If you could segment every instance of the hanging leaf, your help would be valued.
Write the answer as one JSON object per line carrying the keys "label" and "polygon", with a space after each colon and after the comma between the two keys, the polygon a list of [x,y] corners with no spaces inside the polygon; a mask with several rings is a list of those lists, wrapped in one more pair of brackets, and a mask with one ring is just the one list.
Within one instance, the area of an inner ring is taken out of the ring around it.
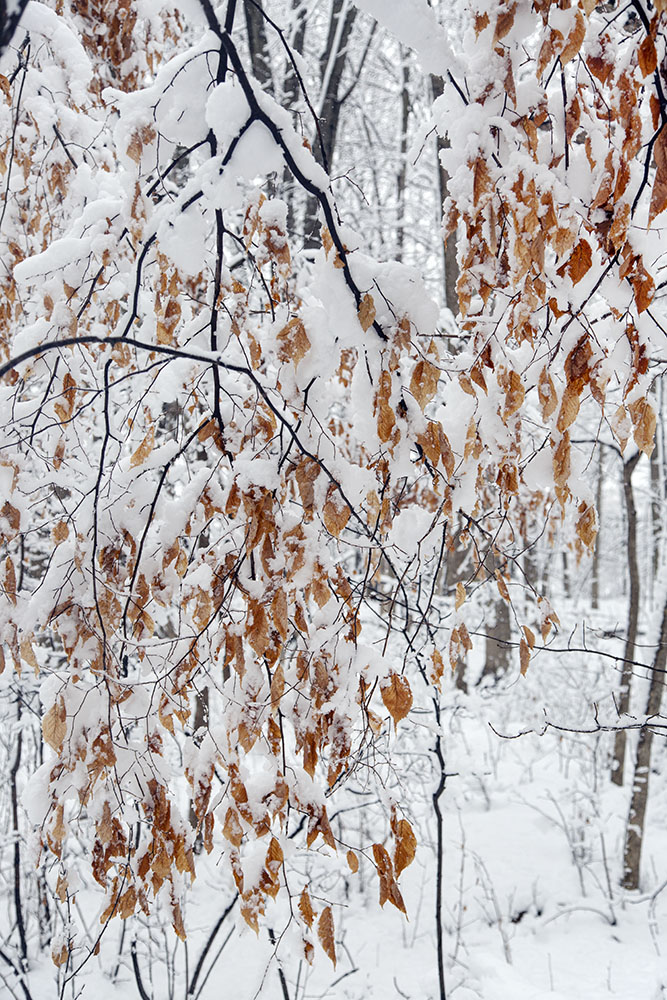
{"label": "hanging leaf", "polygon": [[153,449],[155,437],[155,428],[152,424],[140,445],[132,455],[130,461],[130,467],[133,468],[144,463]]}
{"label": "hanging leaf", "polygon": [[395,726],[408,715],[413,703],[413,698],[409,683],[405,677],[392,672],[380,685],[380,691],[383,702],[393,719]]}
{"label": "hanging leaf", "polygon": [[323,911],[318,922],[318,937],[324,951],[332,962],[334,969],[336,966],[336,957],[334,935],[334,922],[331,907],[327,906]]}
{"label": "hanging leaf", "polygon": [[57,753],[61,752],[63,744],[67,731],[66,712],[64,700],[61,695],[54,703],[44,716],[42,722],[42,730],[44,739]]}

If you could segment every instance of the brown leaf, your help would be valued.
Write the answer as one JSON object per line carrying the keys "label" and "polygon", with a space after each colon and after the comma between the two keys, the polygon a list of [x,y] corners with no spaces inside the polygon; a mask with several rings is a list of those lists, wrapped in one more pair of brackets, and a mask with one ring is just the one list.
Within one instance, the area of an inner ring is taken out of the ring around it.
{"label": "brown leaf", "polygon": [[336,963],[336,959],[334,935],[334,922],[331,907],[327,906],[323,911],[318,922],[318,936],[323,949],[332,962],[335,969]]}
{"label": "brown leaf", "polygon": [[466,592],[465,588],[461,582],[457,582],[456,587],[455,609],[458,611],[465,601],[466,597]]}
{"label": "brown leaf", "polygon": [[530,649],[533,649],[536,641],[534,632],[528,626],[524,625],[523,628],[524,633]]}
{"label": "brown leaf", "polygon": [[395,726],[408,715],[413,703],[413,697],[407,678],[392,672],[381,684],[380,691],[383,702],[393,719]]}
{"label": "brown leaf", "polygon": [[311,929],[315,915],[307,888],[305,885],[300,897],[298,908],[305,922],[310,929]]}
{"label": "brown leaf", "polygon": [[417,841],[411,826],[407,819],[402,819],[397,823],[396,842],[393,861],[397,879],[403,870],[409,866],[414,859],[416,851]]}
{"label": "brown leaf", "polygon": [[44,716],[42,722],[42,730],[44,739],[58,754],[62,750],[63,742],[67,732],[66,712],[64,700],[61,695]]}
{"label": "brown leaf", "polygon": [[651,35],[646,35],[643,40],[638,49],[638,64],[643,77],[645,77],[653,73],[657,66],[657,54],[655,44]]}
{"label": "brown leaf", "polygon": [[410,390],[417,400],[423,412],[427,405],[436,394],[440,373],[438,369],[428,361],[422,360],[416,364],[411,377]]}
{"label": "brown leaf", "polygon": [[510,599],[509,593],[506,582],[500,570],[496,568],[495,572],[495,576],[498,589],[500,595],[503,600],[509,603]]}
{"label": "brown leaf", "polygon": [[155,433],[153,424],[149,430],[141,443],[131,457],[130,464],[131,468],[141,465],[147,458],[153,449]]}
{"label": "brown leaf", "polygon": [[528,644],[524,638],[521,638],[520,643],[520,671],[522,676],[526,676],[530,661],[530,649]]}
{"label": "brown leaf", "polygon": [[279,359],[284,362],[293,362],[296,367],[310,349],[311,344],[307,335],[303,321],[297,317],[293,317],[277,335]]}
{"label": "brown leaf", "polygon": [[260,656],[264,654],[269,643],[269,632],[267,615],[263,605],[260,601],[249,600],[249,610],[248,621],[246,632],[249,642],[254,651]]}
{"label": "brown leaf", "polygon": [[509,373],[508,383],[506,389],[504,417],[506,419],[518,411],[521,407],[523,403],[525,395],[524,387],[519,374],[512,369]]}
{"label": "brown leaf", "polygon": [[639,399],[628,407],[633,424],[633,436],[638,448],[649,458],[653,450],[656,425],[656,414],[650,403],[644,399]]}
{"label": "brown leaf", "polygon": [[516,3],[514,2],[507,7],[501,9],[498,15],[495,27],[493,43],[503,39],[513,27],[516,11]]}
{"label": "brown leaf", "polygon": [[394,876],[393,865],[386,849],[380,844],[373,844],[373,853],[380,882],[379,891],[379,902],[382,907],[386,901],[390,902],[405,914],[405,906],[399,889]]}
{"label": "brown leaf", "polygon": [[356,873],[359,868],[359,861],[357,856],[354,851],[348,850],[346,855],[346,859],[349,867],[352,873]]}
{"label": "brown leaf", "polygon": [[14,565],[11,556],[7,556],[5,563],[4,586],[5,593],[14,606],[16,604],[16,579]]}
{"label": "brown leaf", "polygon": [[554,479],[556,486],[562,489],[566,489],[571,470],[570,455],[570,443],[569,432],[565,431],[554,453],[553,460]]}
{"label": "brown leaf", "polygon": [[577,9],[575,12],[575,24],[567,38],[564,46],[560,54],[560,59],[563,66],[576,56],[580,50],[585,37],[586,29],[584,18],[581,12]]}
{"label": "brown leaf", "polygon": [[542,409],[542,416],[545,421],[552,415],[557,406],[558,402],[554,384],[546,368],[543,368],[538,383],[538,395]]}
{"label": "brown leaf", "polygon": [[597,534],[597,530],[595,510],[592,506],[582,502],[579,508],[579,516],[576,526],[576,531],[579,538],[588,549],[592,549],[594,545]]}
{"label": "brown leaf", "polygon": [[575,285],[583,278],[590,268],[592,264],[592,252],[590,244],[583,238],[575,247],[566,265],[569,274],[574,285]]}
{"label": "brown leaf", "polygon": [[331,535],[338,538],[348,522],[351,515],[350,509],[341,496],[337,488],[331,483],[328,492],[328,496],[323,510],[322,517],[325,526]]}
{"label": "brown leaf", "polygon": [[358,316],[360,324],[365,333],[371,327],[375,320],[376,312],[374,301],[372,296],[367,293],[363,297],[359,305],[358,312]]}
{"label": "brown leaf", "polygon": [[566,387],[563,396],[557,422],[557,429],[561,433],[568,429],[575,420],[579,412],[580,404],[580,398],[579,393],[574,385],[570,383]]}
{"label": "brown leaf", "polygon": [[283,640],[287,637],[288,631],[288,622],[287,599],[283,588],[278,588],[272,600],[271,611],[273,624],[281,636]]}
{"label": "brown leaf", "polygon": [[243,837],[243,830],[236,810],[230,806],[227,811],[223,831],[225,837],[233,846],[238,848],[241,844]]}
{"label": "brown leaf", "polygon": [[667,128],[663,125],[654,144],[653,151],[656,167],[656,171],[651,198],[648,222],[650,226],[654,218],[662,212],[667,206]]}

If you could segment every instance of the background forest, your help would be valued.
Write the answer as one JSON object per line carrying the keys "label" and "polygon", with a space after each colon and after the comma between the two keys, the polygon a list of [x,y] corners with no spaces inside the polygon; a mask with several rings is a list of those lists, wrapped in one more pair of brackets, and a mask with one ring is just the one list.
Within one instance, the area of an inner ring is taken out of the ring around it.
{"label": "background forest", "polygon": [[667,1],[564,0],[191,0],[13,0],[0,27],[0,715],[0,996],[281,1000],[624,998],[655,1000],[667,994],[667,716],[661,704],[667,657],[664,268],[667,195]]}

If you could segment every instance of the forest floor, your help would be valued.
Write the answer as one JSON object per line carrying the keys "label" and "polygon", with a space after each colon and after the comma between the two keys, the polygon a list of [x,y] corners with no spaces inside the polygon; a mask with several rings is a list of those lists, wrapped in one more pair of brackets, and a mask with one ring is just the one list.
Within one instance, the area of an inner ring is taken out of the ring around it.
{"label": "forest floor", "polygon": [[[546,652],[536,657],[526,677],[512,676],[494,685],[473,687],[466,696],[452,689],[443,699],[443,731],[448,779],[441,801],[444,817],[444,927],[447,997],[454,1000],[582,1000],[658,1000],[667,996],[667,757],[663,739],[655,740],[640,892],[628,893],[619,888],[634,746],[630,736],[624,789],[608,779],[612,734],[543,731],[545,719],[573,730],[592,727],[596,701],[600,719],[614,714],[609,692],[618,681],[617,662],[591,654]],[[343,851],[338,869],[313,867],[312,859],[304,861],[301,875],[310,882],[315,908],[331,899],[336,927],[337,964],[335,971],[316,941],[313,967],[301,959],[300,936],[289,922],[284,900],[267,914],[277,948],[264,928],[258,937],[242,922],[236,906],[222,926],[196,984],[199,1000],[311,1000],[438,999],[435,941],[435,831],[431,799],[434,720],[417,707],[414,720],[401,724],[393,750],[392,794],[412,823],[419,843],[415,861],[400,878],[408,919],[391,906],[379,907],[378,885],[367,848],[376,836],[377,801],[361,788],[351,795],[346,824],[333,830],[357,848],[363,861],[357,876],[347,870]],[[121,922],[113,922],[99,957],[93,957],[78,977],[76,996],[105,1000],[138,996],[128,941],[136,931],[141,944],[143,984],[150,1000],[186,997],[184,970],[186,949],[168,930],[129,928],[121,945]],[[187,959],[190,981],[202,946],[233,894],[224,866],[214,852],[195,883],[186,914],[188,930]],[[31,972],[32,997],[53,997],[55,970],[47,955],[43,964]],[[582,647],[583,633],[562,630],[554,645]],[[589,631],[585,643],[619,654],[622,642],[598,639]],[[78,906],[95,908],[101,900],[83,887]],[[646,680],[635,679],[637,705],[643,704]],[[650,663],[650,643],[640,656]],[[298,896],[300,886],[296,877],[291,890]]]}

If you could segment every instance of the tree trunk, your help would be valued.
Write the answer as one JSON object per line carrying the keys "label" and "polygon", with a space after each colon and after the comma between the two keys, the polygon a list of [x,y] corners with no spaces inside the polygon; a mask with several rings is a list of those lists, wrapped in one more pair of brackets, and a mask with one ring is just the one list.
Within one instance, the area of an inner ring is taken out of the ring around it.
{"label": "tree trunk", "polygon": [[401,60],[402,78],[401,101],[400,146],[400,153],[399,170],[397,178],[397,222],[396,245],[396,258],[399,263],[403,261],[405,233],[405,195],[407,172],[408,128],[410,104],[409,93],[409,68],[407,51],[401,46]]}
{"label": "tree trunk", "polygon": [[[653,730],[648,725],[641,730],[638,744],[631,800],[626,831],[624,850],[624,868],[622,884],[625,889],[632,890],[639,888],[640,863],[646,810],[648,798]],[[646,708],[646,714],[649,719],[658,715],[660,711],[664,682],[664,673],[667,660],[667,601],[665,601],[659,640],[654,660]]]}
{"label": "tree trunk", "polygon": [[[592,574],[591,605],[593,610],[598,610],[599,604],[600,559],[601,545],[600,534],[598,534],[593,552],[592,563]],[[604,453],[603,448],[598,447],[598,473],[596,491],[596,505],[598,525],[601,526],[602,520],[601,514],[602,510],[602,488],[604,473]]]}
{"label": "tree trunk", "polygon": [[[617,702],[617,707],[620,718],[628,713],[630,705],[632,670],[636,640],[640,598],[640,583],[637,553],[636,512],[632,483],[632,475],[640,456],[639,452],[623,464],[623,483],[626,512],[626,537],[629,585],[629,601],[628,622],[620,689]],[[612,763],[611,780],[620,787],[623,783],[626,741],[626,730],[618,730],[615,735]]]}
{"label": "tree trunk", "polygon": [[[456,318],[459,311],[458,297],[456,289],[459,272],[456,253],[457,249],[455,237],[453,233],[443,245],[443,262],[445,299],[447,307]],[[449,176],[442,163],[441,152],[449,148],[449,140],[438,135],[436,146],[438,177],[440,201],[441,207],[448,194]],[[432,95],[434,100],[441,96],[444,91],[444,85],[441,77],[431,75],[430,79]]]}
{"label": "tree trunk", "polygon": [[[499,594],[493,603],[494,625],[490,628],[486,626],[485,661],[480,680],[485,677],[497,678],[507,673],[511,665],[511,629],[510,606]],[[485,565],[489,575],[489,583],[494,578],[496,566],[496,558],[490,550],[485,559]]]}
{"label": "tree trunk", "polygon": [[[313,152],[316,159],[325,169],[330,170],[335,148],[341,108],[343,102],[339,98],[339,89],[346,62],[349,39],[358,11],[344,0],[333,0],[326,46],[320,59],[321,91],[319,116],[320,132],[318,139],[313,143]],[[318,201],[309,194],[306,204],[304,233],[305,237],[304,245],[306,249],[316,249],[320,244],[318,212]]]}
{"label": "tree trunk", "polygon": [[262,11],[262,0],[245,0],[244,5],[249,50],[253,74],[263,89],[273,90],[273,82],[267,41],[265,20]]}

